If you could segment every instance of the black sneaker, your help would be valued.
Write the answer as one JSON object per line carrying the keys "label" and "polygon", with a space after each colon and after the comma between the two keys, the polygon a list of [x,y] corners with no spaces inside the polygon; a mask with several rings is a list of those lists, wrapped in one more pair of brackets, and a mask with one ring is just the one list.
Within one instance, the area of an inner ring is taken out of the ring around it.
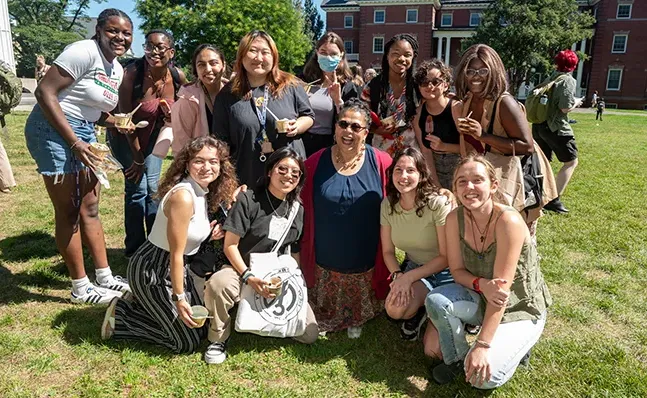
{"label": "black sneaker", "polygon": [[438,384],[442,385],[447,384],[451,382],[458,376],[464,374],[464,368],[463,361],[459,359],[459,361],[449,365],[443,363],[433,368],[432,373],[433,380]]}
{"label": "black sneaker", "polygon": [[520,363],[520,365],[524,366],[528,366],[532,351],[532,347],[524,356],[521,360]]}
{"label": "black sneaker", "polygon": [[421,307],[415,315],[410,319],[404,320],[401,326],[400,334],[402,339],[408,341],[415,340],[419,337],[420,331],[422,327],[427,319],[425,307]]}
{"label": "black sneaker", "polygon": [[559,197],[554,199],[545,205],[544,205],[543,209],[561,214],[565,214],[569,212],[569,211],[563,204],[560,200],[560,198]]}
{"label": "black sneaker", "polygon": [[204,355],[205,362],[208,364],[219,364],[225,361],[227,356],[226,352],[227,340],[224,342],[212,342],[207,348]]}

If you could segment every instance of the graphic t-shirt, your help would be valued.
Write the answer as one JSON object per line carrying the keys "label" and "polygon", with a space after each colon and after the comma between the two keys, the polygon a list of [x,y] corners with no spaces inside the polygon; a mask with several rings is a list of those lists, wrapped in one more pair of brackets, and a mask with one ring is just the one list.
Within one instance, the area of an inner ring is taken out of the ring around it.
{"label": "graphic t-shirt", "polygon": [[100,117],[102,112],[110,112],[115,108],[118,102],[118,90],[123,78],[123,69],[116,58],[110,64],[106,59],[100,49],[98,43],[94,40],[84,40],[69,44],[54,62],[74,78],[74,83],[59,93],[58,100],[65,115],[95,123]]}

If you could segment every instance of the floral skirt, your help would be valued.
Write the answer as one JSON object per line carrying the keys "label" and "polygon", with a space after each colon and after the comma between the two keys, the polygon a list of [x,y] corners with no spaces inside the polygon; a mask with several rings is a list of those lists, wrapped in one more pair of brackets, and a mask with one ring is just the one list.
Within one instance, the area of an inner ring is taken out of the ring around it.
{"label": "floral skirt", "polygon": [[369,320],[377,316],[384,308],[384,301],[376,298],[372,286],[373,269],[360,274],[345,274],[325,269],[317,265],[315,270],[316,280],[315,286],[309,290],[309,300],[318,323],[320,331],[332,332],[362,325]]}

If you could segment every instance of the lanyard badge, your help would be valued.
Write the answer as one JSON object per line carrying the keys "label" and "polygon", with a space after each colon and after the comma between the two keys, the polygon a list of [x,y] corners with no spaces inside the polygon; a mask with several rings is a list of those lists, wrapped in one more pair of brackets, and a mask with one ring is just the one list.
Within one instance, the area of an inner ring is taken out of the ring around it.
{"label": "lanyard badge", "polygon": [[272,153],[274,150],[266,132],[267,110],[267,105],[269,97],[269,92],[267,84],[264,89],[264,95],[253,100],[254,107],[261,126],[261,134],[256,138],[255,143],[261,146],[261,154],[259,158],[260,162],[265,162],[267,158],[266,155]]}

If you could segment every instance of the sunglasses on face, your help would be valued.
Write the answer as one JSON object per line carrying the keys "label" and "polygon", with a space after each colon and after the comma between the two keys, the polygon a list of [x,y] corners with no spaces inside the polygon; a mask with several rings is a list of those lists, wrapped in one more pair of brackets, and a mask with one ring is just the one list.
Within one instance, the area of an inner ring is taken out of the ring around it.
{"label": "sunglasses on face", "polygon": [[359,133],[364,130],[366,129],[366,127],[361,125],[358,123],[352,123],[348,121],[344,120],[338,120],[337,124],[340,128],[346,130],[349,126],[354,133]]}
{"label": "sunglasses on face", "polygon": [[151,44],[144,44],[143,46],[144,52],[148,54],[153,53],[157,53],[161,55],[164,55],[169,49],[170,51],[170,47],[162,46],[155,46]]}
{"label": "sunglasses on face", "polygon": [[426,79],[420,82],[419,86],[422,87],[432,88],[437,86],[445,82],[445,80],[437,78],[433,78],[429,79]]}
{"label": "sunglasses on face", "polygon": [[280,165],[276,167],[277,173],[283,176],[287,175],[289,173],[292,178],[299,179],[302,174],[302,172],[300,169],[292,168],[282,165]]}
{"label": "sunglasses on face", "polygon": [[465,73],[467,77],[475,77],[473,76],[479,75],[480,77],[484,77],[488,75],[489,73],[489,69],[487,68],[482,68],[480,69],[467,69]]}

